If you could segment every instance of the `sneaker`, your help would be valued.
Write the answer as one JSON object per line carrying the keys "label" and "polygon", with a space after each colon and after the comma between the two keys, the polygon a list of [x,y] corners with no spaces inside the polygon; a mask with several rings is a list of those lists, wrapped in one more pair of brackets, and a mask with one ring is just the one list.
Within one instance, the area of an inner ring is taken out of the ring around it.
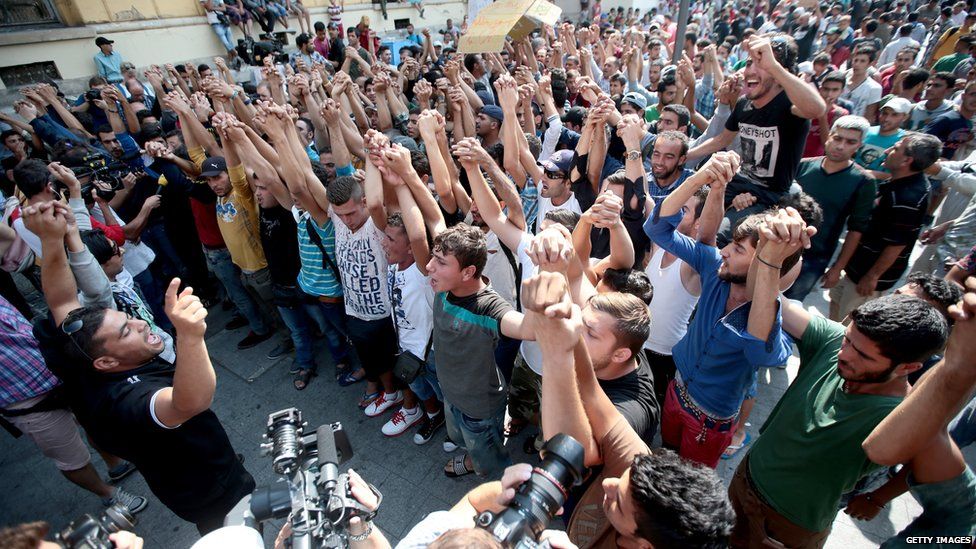
{"label": "sneaker", "polygon": [[445,439],[442,445],[443,451],[447,453],[453,452],[459,448],[458,446],[449,439]]}
{"label": "sneaker", "polygon": [[390,420],[382,426],[382,433],[387,436],[392,437],[397,436],[402,434],[411,427],[426,417],[426,413],[418,406],[413,413],[408,413],[402,406],[398,411],[394,413]]}
{"label": "sneaker", "polygon": [[272,360],[280,358],[294,350],[294,345],[290,338],[284,339],[270,351],[269,351],[266,357]]}
{"label": "sneaker", "polygon": [[247,319],[240,315],[235,315],[225,326],[225,330],[231,331],[239,329],[244,327],[248,325]]}
{"label": "sneaker", "polygon": [[432,418],[428,415],[424,414],[424,422],[418,429],[417,433],[415,433],[413,441],[418,445],[423,445],[430,441],[437,430],[445,424],[445,417],[443,412],[440,412]]}
{"label": "sneaker", "polygon": [[252,331],[250,331],[247,336],[237,343],[237,350],[245,350],[256,346],[272,337],[273,333],[272,330],[265,334],[258,334]]}
{"label": "sneaker", "polygon": [[136,514],[145,509],[148,503],[147,498],[129,493],[120,488],[116,487],[113,492],[111,497],[102,499],[103,506],[108,506],[117,504],[125,508],[132,514]]}
{"label": "sneaker", "polygon": [[398,391],[391,397],[384,392],[383,392],[365,408],[365,414],[369,417],[375,417],[381,414],[393,406],[402,402],[403,398],[402,392]]}
{"label": "sneaker", "polygon": [[108,471],[108,475],[110,483],[116,483],[136,470],[136,468],[131,462],[124,461],[116,467]]}

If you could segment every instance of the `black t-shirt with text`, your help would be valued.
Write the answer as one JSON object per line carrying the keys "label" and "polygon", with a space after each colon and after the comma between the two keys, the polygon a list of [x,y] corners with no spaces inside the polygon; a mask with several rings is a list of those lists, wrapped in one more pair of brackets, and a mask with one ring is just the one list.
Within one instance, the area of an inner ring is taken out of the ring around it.
{"label": "black t-shirt with text", "polygon": [[762,188],[775,193],[785,193],[792,183],[801,159],[811,121],[794,115],[791,111],[792,103],[784,90],[763,107],[757,107],[748,98],[740,98],[726,123],[726,129],[739,132],[741,164],[739,176]]}
{"label": "black t-shirt with text", "polygon": [[254,480],[238,460],[226,433],[216,415],[209,409],[197,415],[175,428],[164,428],[155,421],[151,407],[155,395],[161,390],[173,385],[174,368],[160,359],[156,359],[140,367],[120,373],[86,375],[66,384],[74,413],[83,427],[100,449],[133,463],[161,502],[184,520],[197,522],[211,515],[225,494],[236,492]]}

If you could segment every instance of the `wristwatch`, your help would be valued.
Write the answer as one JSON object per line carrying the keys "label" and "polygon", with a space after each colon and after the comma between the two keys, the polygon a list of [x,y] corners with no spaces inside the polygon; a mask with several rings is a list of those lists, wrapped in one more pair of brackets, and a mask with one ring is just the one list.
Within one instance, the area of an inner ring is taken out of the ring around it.
{"label": "wristwatch", "polygon": [[373,530],[373,526],[371,521],[365,522],[366,529],[363,533],[358,535],[354,535],[350,534],[349,537],[350,540],[360,542],[367,540],[371,534]]}
{"label": "wristwatch", "polygon": [[639,160],[641,157],[641,151],[637,150],[631,150],[626,152],[626,160]]}

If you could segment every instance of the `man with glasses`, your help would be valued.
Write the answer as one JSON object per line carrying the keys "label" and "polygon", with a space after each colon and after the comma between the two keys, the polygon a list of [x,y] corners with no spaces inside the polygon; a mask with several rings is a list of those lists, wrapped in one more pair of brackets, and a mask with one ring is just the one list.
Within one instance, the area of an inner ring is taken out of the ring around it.
{"label": "man with glasses", "polygon": [[207,311],[189,287],[179,293],[180,279],[174,279],[166,290],[166,311],[178,334],[175,368],[160,357],[165,349],[165,340],[144,321],[108,307],[81,307],[73,277],[69,273],[65,245],[75,249],[79,244],[68,227],[73,218],[69,210],[57,202],[48,202],[24,208],[26,226],[40,237],[46,255],[41,276],[51,317],[37,326],[41,349],[47,363],[64,383],[67,398],[80,423],[99,447],[132,462],[139,469],[153,493],[178,516],[195,524],[202,535],[221,526],[226,513],[256,486],[252,477],[241,465],[219,420],[209,407],[215,393],[216,379],[204,339]]}

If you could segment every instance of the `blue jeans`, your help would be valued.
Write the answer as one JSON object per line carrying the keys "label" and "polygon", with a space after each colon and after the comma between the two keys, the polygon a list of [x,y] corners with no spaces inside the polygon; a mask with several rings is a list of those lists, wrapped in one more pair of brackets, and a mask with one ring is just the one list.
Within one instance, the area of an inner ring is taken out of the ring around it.
{"label": "blue jeans", "polygon": [[273,329],[269,322],[261,313],[258,305],[243,285],[239,268],[232,262],[229,250],[225,248],[219,249],[203,249],[209,266],[223,286],[240,313],[248,320],[251,330],[258,334],[266,334]]}
{"label": "blue jeans", "polygon": [[235,49],[231,28],[227,25],[216,23],[218,24],[210,24],[227,51],[229,52]]}
{"label": "blue jeans", "polygon": [[794,283],[785,293],[786,297],[794,300],[803,301],[813,288],[817,285],[829,266],[829,259],[811,258],[804,256],[800,274]]}
{"label": "blue jeans", "polygon": [[421,401],[427,401],[432,397],[436,397],[438,401],[443,402],[443,395],[437,377],[433,353],[430,352],[424,370],[420,372],[417,378],[409,384],[409,388],[417,397]]}
{"label": "blue jeans", "polygon": [[317,367],[314,360],[314,349],[311,329],[315,321],[311,315],[311,310],[317,308],[317,303],[305,303],[286,307],[281,305],[276,306],[284,323],[287,327],[295,347],[295,363],[302,369],[315,371]]}
{"label": "blue jeans", "polygon": [[336,366],[343,364],[347,365],[351,363],[350,356],[352,348],[346,323],[346,317],[343,303],[330,303],[321,302],[308,308],[307,311],[316,323],[326,339],[327,346]]}
{"label": "blue jeans", "polygon": [[445,400],[446,425],[450,439],[465,448],[472,459],[476,473],[491,478],[500,478],[504,469],[512,463],[507,451],[504,446],[503,431],[505,412],[505,406],[486,419],[471,418]]}

